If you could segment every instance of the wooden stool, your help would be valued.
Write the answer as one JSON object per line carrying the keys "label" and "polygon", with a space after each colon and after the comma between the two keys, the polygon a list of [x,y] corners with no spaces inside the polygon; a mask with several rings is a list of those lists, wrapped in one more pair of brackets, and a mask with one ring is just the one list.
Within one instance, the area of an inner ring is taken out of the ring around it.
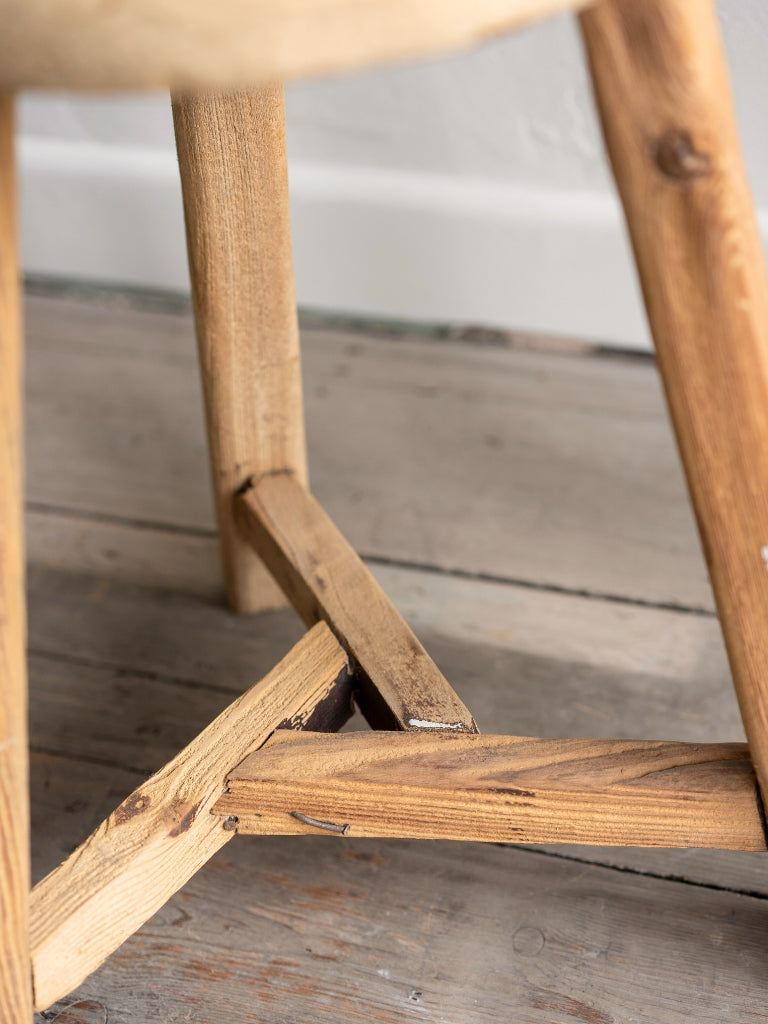
{"label": "wooden stool", "polygon": [[[768,791],[768,281],[739,149],[712,0],[604,0],[580,13],[580,22],[613,169],[625,208],[656,348],[713,585],[749,745],[478,736],[472,716],[307,488],[298,340],[293,289],[281,88],[263,83],[454,46],[556,9],[586,7],[574,0],[351,0],[328,10],[320,0],[225,0],[209,5],[180,0],[135,0],[130,5],[38,0],[0,0],[0,296],[0,1024],[22,1021],[73,989],[237,833],[425,837],[508,842],[560,842],[766,850],[761,794]],[[30,86],[121,88],[170,85],[184,193],[192,281],[224,571],[233,608],[258,611],[270,586],[265,564],[307,625],[307,634],[264,680],[237,700],[170,763],[133,793],[64,863],[29,892],[22,502],[21,333],[15,243],[12,90]],[[349,717],[354,700],[377,732],[328,735]]]}

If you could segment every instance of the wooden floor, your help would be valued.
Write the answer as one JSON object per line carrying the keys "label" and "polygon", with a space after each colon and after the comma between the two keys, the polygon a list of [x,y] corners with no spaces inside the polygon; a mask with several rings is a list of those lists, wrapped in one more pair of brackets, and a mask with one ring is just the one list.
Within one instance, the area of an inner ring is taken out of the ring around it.
{"label": "wooden floor", "polygon": [[[653,365],[649,360],[328,329],[315,321],[303,331],[311,474],[315,493],[361,553],[477,718],[481,730],[522,734],[727,740],[743,738],[713,605]],[[71,997],[37,1018],[69,1024],[176,1022],[287,1024],[428,1021],[450,1024],[615,1024],[768,1021],[768,861],[764,855],[555,847],[525,849],[452,843],[241,837],[234,841]],[[191,319],[186,311],[123,297],[75,298],[37,292],[28,300],[28,490],[33,860],[35,880],[52,868],[145,776],[158,768],[242,690],[265,673],[301,633],[297,618],[287,609],[239,619],[221,606]]]}

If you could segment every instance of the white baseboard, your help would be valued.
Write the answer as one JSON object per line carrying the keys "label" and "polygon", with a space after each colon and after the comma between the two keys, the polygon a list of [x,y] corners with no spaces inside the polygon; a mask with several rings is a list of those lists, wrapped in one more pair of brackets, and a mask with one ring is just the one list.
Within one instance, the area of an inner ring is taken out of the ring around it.
{"label": "white baseboard", "polygon": [[[298,301],[305,308],[397,320],[485,326],[583,338],[624,347],[647,348],[647,334],[617,201],[601,193],[542,189],[365,168],[298,163],[291,166],[292,213]],[[173,152],[22,137],[20,149],[24,267],[29,273],[180,291],[188,290],[180,190]],[[761,217],[764,238],[768,238],[768,217]]]}

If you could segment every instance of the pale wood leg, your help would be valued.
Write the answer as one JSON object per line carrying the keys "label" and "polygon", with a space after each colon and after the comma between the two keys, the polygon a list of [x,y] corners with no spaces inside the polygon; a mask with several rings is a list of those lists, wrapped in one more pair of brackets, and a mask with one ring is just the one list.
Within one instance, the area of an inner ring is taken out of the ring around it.
{"label": "pale wood leg", "polygon": [[73,989],[127,938],[145,922],[235,834],[236,821],[221,821],[210,813],[228,771],[280,728],[339,728],[351,715],[351,686],[346,655],[324,623],[307,632],[268,676],[241,696],[170,762],[132,793],[59,867],[36,885],[31,898],[31,952],[36,1008],[40,1011]]}
{"label": "pale wood leg", "polygon": [[605,0],[580,16],[608,150],[625,209],[659,362],[705,552],[748,740],[764,797],[768,796],[768,285],[753,207],[742,164],[715,11],[710,0]]}
{"label": "pale wood leg", "polygon": [[12,95],[0,94],[0,1021],[12,1023],[31,1020],[32,1008],[28,926],[29,886],[29,837],[23,516],[22,503],[22,335],[16,245],[15,184],[13,146],[14,123]]}
{"label": "pale wood leg", "polygon": [[224,571],[230,604],[238,611],[257,611],[283,602],[253,549],[241,539],[233,519],[233,496],[249,477],[288,469],[306,483],[306,461],[298,332],[293,281],[282,87],[269,87],[257,91],[173,98],[173,110],[183,189],[191,279],[206,406],[208,434]]}

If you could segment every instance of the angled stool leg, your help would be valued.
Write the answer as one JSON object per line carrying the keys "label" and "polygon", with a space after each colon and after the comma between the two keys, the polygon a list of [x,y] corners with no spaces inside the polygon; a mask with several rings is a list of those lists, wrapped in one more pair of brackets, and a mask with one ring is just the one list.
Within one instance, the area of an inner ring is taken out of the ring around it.
{"label": "angled stool leg", "polygon": [[222,558],[229,601],[237,611],[255,611],[282,603],[282,597],[251,547],[240,537],[233,519],[233,496],[249,477],[288,469],[306,483],[306,462],[298,332],[293,281],[282,87],[271,87],[256,91],[174,98],[173,109],[184,199],[189,259]]}
{"label": "angled stool leg", "polygon": [[22,397],[22,335],[16,247],[15,195],[13,157],[13,96],[0,94],[0,1020],[14,1023],[31,1020],[32,1006],[28,929],[29,879],[29,819],[27,734],[22,462],[23,436]]}
{"label": "angled stool leg", "polygon": [[710,0],[605,0],[580,16],[606,141],[627,218],[660,367],[705,552],[750,749],[764,798],[768,795],[768,283],[750,194],[743,169],[715,11]]}

